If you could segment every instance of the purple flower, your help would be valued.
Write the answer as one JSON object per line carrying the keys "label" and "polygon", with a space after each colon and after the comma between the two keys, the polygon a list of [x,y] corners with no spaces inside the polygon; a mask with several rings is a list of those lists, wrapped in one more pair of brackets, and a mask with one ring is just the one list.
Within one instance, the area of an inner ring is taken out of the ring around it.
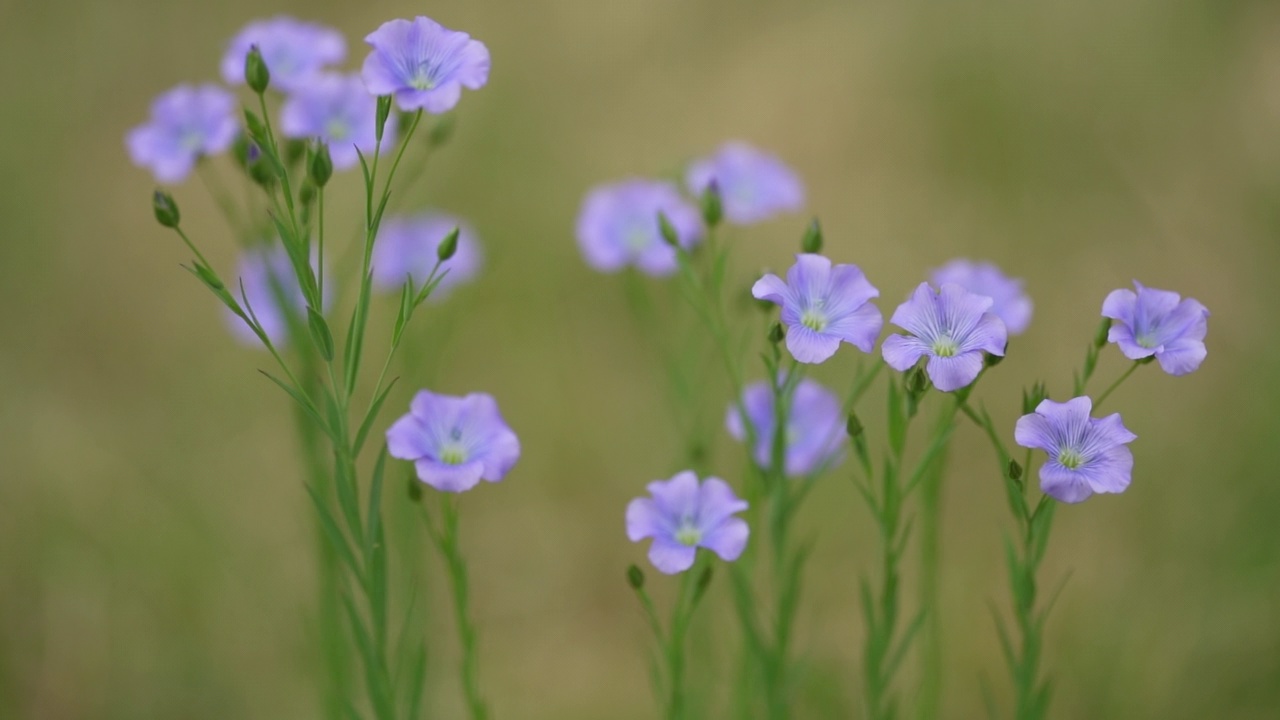
{"label": "purple flower", "polygon": [[[286,136],[296,138],[317,138],[328,144],[333,165],[337,169],[342,170],[354,167],[358,162],[357,148],[368,157],[373,154],[377,144],[376,130],[377,100],[367,92],[360,78],[354,75],[322,75],[307,83],[290,94],[281,111],[281,129]],[[393,114],[387,120],[382,147],[384,153],[394,145],[395,119]]]}
{"label": "purple flower", "polygon": [[[839,400],[832,392],[813,380],[803,378],[795,388],[784,430],[785,446],[785,471],[788,476],[801,476],[834,466],[841,458],[845,435],[845,417]],[[763,468],[771,464],[775,425],[775,412],[772,391],[764,380],[750,385],[744,390],[742,404],[755,435],[755,459]],[[726,425],[731,435],[740,442],[748,439],[738,405],[732,404],[727,412]]]}
{"label": "purple flower", "polygon": [[990,297],[974,294],[955,284],[944,284],[936,294],[927,282],[920,284],[910,299],[896,309],[891,322],[908,331],[910,335],[891,335],[882,345],[883,357],[889,366],[900,371],[908,370],[922,357],[928,357],[926,370],[935,387],[944,392],[954,391],[972,383],[981,371],[984,363],[983,351],[1002,357],[1007,341],[1006,327],[998,317],[989,311],[994,302]]}
{"label": "purple flower", "polygon": [[718,478],[709,477],[700,484],[694,471],[682,471],[668,481],[654,481],[646,487],[653,498],[636,498],[629,503],[626,513],[627,536],[634,543],[646,538],[653,538],[649,553],[650,560],[659,571],[668,574],[683,572],[693,565],[698,547],[708,548],[726,561],[736,560],[744,550],[749,534],[747,522],[732,515],[748,508],[748,504],[737,497],[726,483]]}
{"label": "purple flower", "polygon": [[779,213],[799,211],[804,204],[804,187],[796,174],[776,157],[740,142],[731,142],[723,145],[713,156],[699,160],[692,164],[686,175],[686,183],[692,193],[701,195],[713,180],[720,191],[725,215],[733,223],[750,224],[766,220]]}
{"label": "purple flower", "polygon": [[366,37],[366,42],[374,48],[363,64],[362,75],[368,91],[377,96],[394,95],[398,106],[405,111],[423,109],[434,114],[446,113],[458,103],[462,86],[475,90],[487,84],[490,68],[490,55],[485,45],[464,32],[450,30],[428,18],[420,16],[411,21],[402,19],[388,21]]}
{"label": "purple flower", "polygon": [[136,165],[149,168],[161,183],[175,183],[185,179],[201,156],[221,153],[231,146],[238,131],[236,112],[237,104],[233,94],[212,84],[199,86],[181,85],[161,95],[152,103],[149,122],[131,130],[125,140],[132,160]]}
{"label": "purple flower", "polygon": [[1102,315],[1113,320],[1107,340],[1117,344],[1124,355],[1133,361],[1154,356],[1166,373],[1177,376],[1195,371],[1206,357],[1207,351],[1203,341],[1207,332],[1207,319],[1210,313],[1205,306],[1191,298],[1183,299],[1175,292],[1149,288],[1135,281],[1136,292],[1121,288],[1110,293],[1103,303]]}
{"label": "purple flower", "polygon": [[491,482],[499,482],[520,457],[520,442],[504,420],[492,395],[475,393],[460,397],[440,395],[422,389],[412,400],[409,413],[396,421],[386,432],[389,455],[414,462],[418,478],[436,489],[447,492],[463,492],[476,486],[481,479]]}
{"label": "purple flower", "polygon": [[431,300],[441,300],[454,288],[472,280],[478,274],[482,258],[474,230],[465,221],[450,215],[439,213],[425,213],[414,216],[390,218],[384,222],[373,250],[373,280],[381,289],[389,291],[399,290],[408,275],[412,275],[416,288],[421,288],[438,260],[437,247],[455,228],[459,229],[457,248],[453,256],[441,265],[441,272],[447,271],[431,296]]}
{"label": "purple flower", "polygon": [[[244,306],[239,283],[243,284],[244,295],[258,322],[274,346],[281,347],[287,342],[289,329],[288,314],[293,313],[305,323],[307,302],[287,253],[279,244],[251,248],[242,252],[238,262],[238,284],[228,283],[230,292]],[[260,340],[244,321],[229,310],[224,313],[234,335],[245,344],[256,346],[260,344]],[[326,301],[330,295],[326,287]],[[250,308],[244,308],[247,315]]]}
{"label": "purple flower", "polygon": [[955,259],[932,273],[932,282],[937,286],[955,284],[972,293],[992,298],[993,302],[990,312],[1001,319],[1010,335],[1018,335],[1024,332],[1030,323],[1033,307],[1031,300],[1024,292],[1022,280],[1007,277],[995,264],[984,262],[975,263],[966,259]]}
{"label": "purple flower", "polygon": [[842,341],[853,345],[864,352],[871,352],[883,324],[883,319],[877,307],[868,301],[880,295],[856,265],[847,264],[833,265],[826,257],[815,254],[798,254],[785,283],[777,275],[767,274],[755,283],[752,289],[753,297],[782,305],[781,320],[787,327],[786,342],[788,349],[796,360],[806,363],[821,363],[833,356]]}
{"label": "purple flower", "polygon": [[690,247],[701,238],[703,230],[700,213],[682,198],[674,186],[665,182],[636,179],[630,179],[594,188],[586,197],[577,221],[577,237],[579,245],[589,265],[602,272],[616,272],[628,265],[635,265],[645,273],[656,276],[669,275],[677,269],[676,252],[662,239],[657,215],[662,212],[671,223],[682,246]]}
{"label": "purple flower", "polygon": [[1130,483],[1133,460],[1132,452],[1125,446],[1137,437],[1124,426],[1118,413],[1099,419],[1091,419],[1092,402],[1089,397],[1077,397],[1065,403],[1043,400],[1034,413],[1022,416],[1016,423],[1015,440],[1023,447],[1045,450],[1049,459],[1040,469],[1041,487],[1045,493],[1062,502],[1079,503],[1094,493],[1122,493]]}
{"label": "purple flower", "polygon": [[257,46],[270,73],[271,86],[287,92],[298,90],[315,78],[326,66],[339,63],[345,58],[346,50],[345,38],[337,31],[316,23],[303,22],[287,16],[278,16],[268,20],[255,21],[244,27],[231,41],[222,59],[221,70],[224,81],[232,85],[244,83],[245,61],[251,47]]}

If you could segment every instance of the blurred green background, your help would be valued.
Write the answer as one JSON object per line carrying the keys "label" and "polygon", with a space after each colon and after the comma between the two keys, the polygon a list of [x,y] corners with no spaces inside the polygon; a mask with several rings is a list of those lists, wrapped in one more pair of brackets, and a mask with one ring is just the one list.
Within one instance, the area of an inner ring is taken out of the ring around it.
{"label": "blurred green background", "polygon": [[[1280,711],[1280,282],[1280,4],[1224,0],[963,1],[886,3],[825,0],[542,0],[402,2],[7,2],[0,3],[4,98],[0,106],[0,303],[0,718],[314,718],[314,538],[286,399],[255,372],[269,358],[232,342],[215,301],[177,266],[188,254],[150,218],[150,175],[129,165],[121,140],[156,94],[184,80],[215,80],[224,42],[248,20],[282,11],[342,28],[358,68],[361,37],[386,19],[423,13],[484,40],[494,56],[491,84],[462,98],[456,134],[408,203],[456,211],[474,220],[488,254],[484,275],[420,327],[419,361],[406,368],[383,418],[401,413],[414,386],[494,393],[524,443],[524,457],[507,481],[464,498],[464,545],[471,562],[487,692],[499,718],[652,718],[643,623],[621,572],[645,550],[623,538],[622,508],[649,480],[670,475],[681,453],[652,352],[632,321],[618,279],[593,274],[578,257],[572,226],[588,186],[630,174],[665,174],[732,137],[776,151],[803,175],[833,258],[862,265],[891,309],[930,269],[955,256],[991,259],[1025,280],[1037,306],[1033,327],[978,393],[1010,429],[1021,387],[1040,377],[1065,394],[1106,293],[1135,279],[1196,297],[1211,309],[1208,361],[1182,379],[1144,370],[1108,401],[1139,436],[1131,490],[1059,512],[1044,583],[1072,574],[1048,627],[1056,718],[1275,718]],[[980,676],[1008,696],[988,604],[1007,607],[1000,543],[1007,515],[988,449],[971,426],[959,431],[944,504],[945,716],[981,715]],[[874,562],[868,518],[843,470],[818,487],[800,526],[817,541],[798,642],[808,671],[796,717],[855,717],[859,693],[856,577]],[[786,267],[807,216],[735,232],[740,288],[763,266]],[[440,600],[429,603],[432,716],[458,717],[451,633]],[[196,180],[174,189],[188,225],[224,273],[231,273],[235,247]],[[721,693],[736,646],[725,596],[715,593],[700,638],[721,669],[697,669],[708,694]],[[847,349],[817,377],[845,388],[857,353]],[[731,481],[741,474],[740,457],[720,431],[715,464]],[[712,419],[728,399],[728,385],[715,376],[706,385]],[[1124,369],[1112,348],[1098,370],[1104,383]],[[428,587],[440,573],[423,552]]]}

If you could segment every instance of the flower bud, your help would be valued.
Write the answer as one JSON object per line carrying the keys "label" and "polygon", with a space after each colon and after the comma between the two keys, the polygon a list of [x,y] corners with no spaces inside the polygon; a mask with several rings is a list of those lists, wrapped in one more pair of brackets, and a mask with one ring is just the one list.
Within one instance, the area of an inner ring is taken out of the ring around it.
{"label": "flower bud", "polygon": [[270,73],[257,45],[252,45],[246,57],[244,75],[246,83],[256,94],[263,94],[268,87],[270,82]]}
{"label": "flower bud", "polygon": [[823,235],[820,224],[817,218],[814,218],[804,233],[801,244],[802,252],[807,253],[815,254],[821,252],[823,245]]}
{"label": "flower bud", "polygon": [[708,563],[703,569],[697,580],[694,591],[694,602],[697,602],[705,593],[713,577],[713,566]]}
{"label": "flower bud", "polygon": [[1019,463],[1015,460],[1011,459],[1008,468],[1008,474],[1009,478],[1015,481],[1019,481],[1023,474],[1023,469]]}
{"label": "flower bud", "polygon": [[460,229],[455,227],[441,242],[437,249],[437,256],[440,262],[448,261],[455,253],[457,248]]}
{"label": "flower bud", "polygon": [[413,502],[418,502],[421,498],[423,494],[420,481],[415,476],[410,476],[408,479],[407,492],[409,499]]}
{"label": "flower bud", "polygon": [[1043,382],[1038,382],[1029,389],[1023,389],[1023,405],[1022,403],[1023,414],[1033,414],[1038,406],[1048,396]]}
{"label": "flower bud", "polygon": [[1000,364],[1005,359],[1005,355],[997,355],[990,353],[984,353],[984,363],[986,368],[992,368]]}
{"label": "flower bud", "polygon": [[627,568],[627,579],[628,583],[633,590],[640,590],[644,587],[645,577],[643,571],[637,565],[633,564]]}
{"label": "flower bud", "polygon": [[303,183],[299,190],[299,201],[304,206],[309,206],[314,202],[317,192],[317,188],[314,183],[309,180]]}
{"label": "flower bud", "polygon": [[307,141],[299,139],[292,139],[286,141],[283,146],[284,158],[285,164],[290,167],[296,166],[299,161],[306,156],[310,148]]}
{"label": "flower bud", "polygon": [[329,150],[326,144],[317,142],[310,152],[308,167],[308,176],[317,188],[323,188],[332,176],[333,166]]}
{"label": "flower bud", "polygon": [[679,246],[679,238],[677,232],[664,212],[659,211],[657,218],[659,226],[660,233],[664,241],[673,248]]}
{"label": "flower bud", "polygon": [[783,328],[780,323],[774,322],[770,328],[768,336],[769,343],[776,345],[781,342],[782,342],[785,336]]}
{"label": "flower bud", "polygon": [[1111,318],[1103,318],[1095,334],[1093,342],[1095,347],[1101,348],[1107,343],[1112,320]]}
{"label": "flower bud", "polygon": [[160,225],[169,228],[178,228],[180,221],[180,214],[179,209],[172,197],[169,193],[157,189],[153,195],[153,208],[156,219]]}
{"label": "flower bud", "polygon": [[923,392],[927,387],[927,379],[923,370],[918,366],[910,369],[905,377],[907,390],[913,394],[917,395]]}
{"label": "flower bud", "polygon": [[717,182],[712,180],[703,192],[701,199],[701,208],[703,220],[709,229],[717,226],[723,218],[723,206],[721,193]]}
{"label": "flower bud", "polygon": [[846,425],[846,431],[849,437],[853,438],[857,438],[864,432],[864,428],[859,419],[855,413],[850,413]]}

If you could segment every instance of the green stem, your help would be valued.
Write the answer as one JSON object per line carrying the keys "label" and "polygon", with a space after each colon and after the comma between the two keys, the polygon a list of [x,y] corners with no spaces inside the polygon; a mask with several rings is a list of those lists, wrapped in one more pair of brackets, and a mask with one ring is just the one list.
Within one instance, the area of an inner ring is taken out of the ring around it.
{"label": "green stem", "polygon": [[474,720],[484,720],[490,716],[480,692],[478,678],[478,643],[476,630],[469,609],[469,589],[466,564],[459,547],[458,512],[456,498],[446,495],[442,502],[442,529],[439,546],[446,562],[454,600],[455,620],[462,654],[461,667],[461,681],[470,716]]}
{"label": "green stem", "polygon": [[1128,369],[1101,394],[1093,404],[1093,409],[1095,413],[1098,409],[1107,398],[1145,362],[1140,360],[1132,363]]}

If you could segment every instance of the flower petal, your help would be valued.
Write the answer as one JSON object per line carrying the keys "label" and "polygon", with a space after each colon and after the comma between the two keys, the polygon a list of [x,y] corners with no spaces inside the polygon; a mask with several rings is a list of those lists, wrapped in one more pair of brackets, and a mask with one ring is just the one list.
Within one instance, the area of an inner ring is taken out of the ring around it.
{"label": "flower petal", "polygon": [[935,387],[940,391],[949,392],[965,387],[975,381],[983,366],[983,355],[979,352],[970,352],[950,357],[930,357],[926,366],[926,370]]}
{"label": "flower petal", "polygon": [[779,305],[786,303],[792,296],[791,291],[783,280],[774,274],[766,274],[754,283],[752,290],[752,294],[756,299],[769,301]]}
{"label": "flower petal", "polygon": [[1078,503],[1083,501],[1094,494],[1090,484],[1082,472],[1070,470],[1061,465],[1054,460],[1049,460],[1041,467],[1040,474],[1042,491],[1057,500],[1066,503]]}
{"label": "flower petal", "polygon": [[626,512],[626,524],[627,536],[630,541],[636,542],[649,537],[665,537],[671,534],[666,520],[658,510],[654,502],[648,498],[635,498],[628,504]]}
{"label": "flower petal", "polygon": [[1132,453],[1127,447],[1117,446],[1107,451],[1101,456],[1081,467],[1078,472],[1087,482],[1092,491],[1096,493],[1121,493],[1129,486],[1134,462]]}
{"label": "flower petal", "polygon": [[878,308],[869,302],[862,305],[857,310],[834,319],[824,330],[826,334],[835,336],[853,345],[865,353],[871,353],[878,338],[883,325],[883,318]]}
{"label": "flower petal", "polygon": [[647,486],[659,511],[665,516],[673,518],[694,517],[697,513],[699,494],[699,485],[697,475],[692,471],[682,471],[667,481],[654,481]]}
{"label": "flower petal", "polygon": [[1179,339],[1165,346],[1155,352],[1156,358],[1163,370],[1170,375],[1178,376],[1188,374],[1196,370],[1207,356],[1207,350],[1205,344],[1201,341],[1189,339]]}
{"label": "flower petal", "polygon": [[1132,328],[1137,300],[1136,292],[1126,289],[1117,289],[1108,294],[1103,303],[1101,315],[1120,322]]}
{"label": "flower petal", "polygon": [[402,417],[390,426],[386,432],[386,438],[389,455],[394,458],[405,460],[416,460],[433,454],[434,450],[426,429],[418,418],[411,413]]}
{"label": "flower petal", "polygon": [[686,545],[659,537],[655,538],[650,548],[649,555],[650,560],[659,571],[668,574],[674,574],[686,571],[692,566],[696,557],[696,547]]}
{"label": "flower petal", "polygon": [[722,559],[728,562],[736,560],[744,551],[749,535],[749,528],[747,523],[739,518],[730,518],[702,537],[700,545],[714,552]]}
{"label": "flower petal", "polygon": [[801,324],[789,326],[786,336],[786,346],[796,360],[803,363],[815,364],[823,362],[832,357],[838,349],[840,344],[840,337],[819,333]]}
{"label": "flower petal", "polygon": [[730,486],[718,477],[708,477],[703,482],[699,491],[697,524],[700,530],[708,532],[722,524],[729,516],[747,509],[748,503],[737,497]]}
{"label": "flower petal", "polygon": [[829,259],[821,255],[808,253],[797,254],[795,263],[787,272],[787,284],[796,298],[812,297],[819,297],[824,295],[829,283],[832,264]]}
{"label": "flower petal", "polygon": [[892,368],[899,371],[906,371],[916,364],[920,358],[928,353],[928,346],[921,340],[913,336],[895,335],[888,336],[882,345],[882,355],[887,364]]}
{"label": "flower petal", "polygon": [[415,467],[418,477],[424,482],[440,491],[457,493],[466,491],[476,486],[480,481],[483,471],[483,464],[479,462],[470,462],[458,465],[452,465],[428,459],[420,459],[415,462]]}
{"label": "flower petal", "polygon": [[1015,440],[1018,445],[1023,447],[1043,450],[1051,453],[1057,450],[1059,445],[1059,439],[1055,428],[1046,417],[1036,413],[1031,413],[1019,418],[1015,426]]}

